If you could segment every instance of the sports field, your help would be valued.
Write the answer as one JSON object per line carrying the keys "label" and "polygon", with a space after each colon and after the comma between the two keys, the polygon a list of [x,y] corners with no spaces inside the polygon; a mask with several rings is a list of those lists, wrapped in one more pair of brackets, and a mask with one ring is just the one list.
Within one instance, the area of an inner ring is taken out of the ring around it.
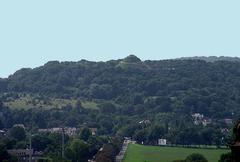
{"label": "sports field", "polygon": [[182,160],[186,158],[189,155],[193,153],[199,153],[203,155],[207,158],[209,162],[217,162],[220,158],[221,154],[229,152],[231,150],[225,149],[200,149],[190,148],[170,147],[151,146],[147,146],[135,144],[130,144],[126,153],[126,155],[124,159],[124,162],[171,162],[174,160]]}

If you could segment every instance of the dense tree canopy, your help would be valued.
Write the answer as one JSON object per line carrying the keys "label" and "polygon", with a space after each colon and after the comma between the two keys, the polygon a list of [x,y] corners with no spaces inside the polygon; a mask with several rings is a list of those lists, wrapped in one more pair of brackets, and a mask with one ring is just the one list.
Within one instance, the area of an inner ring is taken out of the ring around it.
{"label": "dense tree canopy", "polygon": [[12,137],[19,141],[24,140],[26,137],[26,133],[24,129],[24,128],[17,126],[13,127],[9,130],[9,134],[11,138]]}
{"label": "dense tree canopy", "polygon": [[208,161],[204,156],[200,154],[195,153],[190,155],[185,159],[185,162],[208,162]]}
{"label": "dense tree canopy", "polygon": [[[16,72],[8,78],[0,80],[0,128],[10,128],[15,124],[22,123],[28,127],[32,119],[34,128],[47,128],[63,126],[96,128],[99,135],[117,135],[134,137],[138,142],[142,142],[156,144],[158,138],[167,138],[171,143],[180,144],[209,144],[222,145],[228,140],[226,135],[230,125],[225,122],[225,119],[237,119],[240,115],[240,61],[209,61],[195,59],[151,61],[142,61],[135,56],[131,55],[124,59],[101,62],[92,62],[84,60],[76,62],[64,62],[52,61],[47,63],[43,66],[32,69],[22,69]],[[204,115],[204,120],[211,122],[205,126],[201,123],[196,124],[192,116],[195,112]],[[82,139],[87,140],[88,134],[87,132]],[[42,140],[40,137],[35,140]]]}
{"label": "dense tree canopy", "polygon": [[147,103],[149,108],[156,108],[162,112],[176,111],[189,112],[197,112],[202,113],[208,116],[221,117],[231,117],[231,113],[238,114],[237,107],[239,106],[240,82],[240,62],[219,61],[211,62],[207,62],[199,60],[176,60],[154,61],[145,61],[143,62],[136,57],[132,55],[122,60],[115,60],[104,62],[91,62],[84,60],[77,62],[61,62],[55,61],[49,62],[43,66],[33,69],[21,69],[8,78],[0,81],[0,91],[4,89],[8,92],[31,93],[52,97],[69,98],[80,98],[110,100],[120,104],[137,105]]}

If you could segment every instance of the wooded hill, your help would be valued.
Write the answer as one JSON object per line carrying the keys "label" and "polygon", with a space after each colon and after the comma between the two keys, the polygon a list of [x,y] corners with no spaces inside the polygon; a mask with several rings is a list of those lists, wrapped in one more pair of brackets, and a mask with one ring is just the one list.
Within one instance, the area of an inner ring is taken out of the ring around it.
{"label": "wooded hill", "polygon": [[[130,136],[139,141],[156,142],[159,137],[166,138],[174,143],[189,144],[198,143],[220,144],[223,134],[222,130],[230,127],[224,121],[224,119],[237,119],[240,115],[240,62],[236,61],[206,61],[194,59],[192,60],[187,59],[181,60],[142,61],[133,54],[123,59],[104,62],[92,62],[84,60],[76,62],[64,62],[52,61],[47,63],[43,66],[32,69],[22,69],[5,79],[0,80],[1,101],[2,102],[0,126],[10,127],[14,124],[19,123],[29,123],[31,116],[31,112],[27,109],[19,110],[18,108],[34,107],[33,116],[35,126],[40,128],[55,127],[62,125],[78,127],[84,125],[88,127],[97,127],[99,134],[120,134],[124,136]],[[192,115],[197,113],[202,114],[204,118],[210,121],[209,125],[205,126],[194,123]],[[212,138],[216,139],[214,142]]]}
{"label": "wooded hill", "polygon": [[151,108],[161,112],[172,112],[201,113],[209,117],[213,116],[230,118],[233,113],[238,114],[238,109],[240,102],[240,62],[219,61],[213,62],[209,62],[198,60],[175,60],[153,61],[142,61],[135,56],[131,55],[121,60],[113,60],[105,62],[92,62],[84,60],[77,62],[65,62],[51,61],[40,67],[32,69],[21,69],[6,79],[1,79],[0,84],[0,89],[2,93],[7,92],[34,94],[46,97],[63,98],[69,99],[70,98],[77,98],[109,100],[121,105],[141,105],[148,104],[143,108],[147,110]]}

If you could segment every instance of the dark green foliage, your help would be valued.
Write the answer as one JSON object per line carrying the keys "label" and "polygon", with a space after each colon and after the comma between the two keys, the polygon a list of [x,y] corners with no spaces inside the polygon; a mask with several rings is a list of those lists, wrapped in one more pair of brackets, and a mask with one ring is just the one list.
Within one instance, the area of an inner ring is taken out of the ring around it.
{"label": "dark green foliage", "polygon": [[158,125],[154,126],[150,129],[148,136],[148,143],[157,144],[157,139],[159,139],[163,138],[164,134],[165,134],[164,129],[164,128]]}
{"label": "dark green foliage", "polygon": [[[82,104],[80,100],[77,100],[75,107],[76,108],[76,112],[79,113],[83,111],[83,109]],[[71,106],[72,105],[69,105],[69,109],[72,109]]]}
{"label": "dark green foliage", "polygon": [[7,151],[7,147],[2,143],[0,143],[0,161],[3,162],[17,162],[17,159],[16,158],[9,155]]}
{"label": "dark green foliage", "polygon": [[208,161],[203,155],[195,153],[196,154],[192,154],[188,156],[185,160],[185,162],[208,162]]}
{"label": "dark green foliage", "polygon": [[228,154],[222,154],[219,161],[217,162],[232,162],[233,158],[232,160],[232,156],[231,153],[226,153]]}
{"label": "dark green foliage", "polygon": [[101,104],[99,104],[100,111],[104,114],[108,114],[115,113],[116,112],[116,108],[115,105],[109,102],[105,102]]}
{"label": "dark green foliage", "polygon": [[80,138],[85,141],[87,141],[91,135],[91,133],[89,129],[85,127],[85,128],[82,129],[80,134]]}
{"label": "dark green foliage", "polygon": [[4,125],[1,119],[0,120],[0,129],[4,128]]}
{"label": "dark green foliage", "polygon": [[104,138],[96,136],[90,136],[87,142],[89,146],[89,151],[92,157],[93,156],[94,156],[105,143],[108,143],[108,139],[106,138]]}
{"label": "dark green foliage", "polygon": [[52,140],[46,136],[42,135],[36,135],[32,137],[32,146],[35,150],[39,151],[43,151],[48,147],[46,146],[51,145],[53,144],[53,140]]}
{"label": "dark green foliage", "polygon": [[238,120],[235,124],[233,130],[233,139],[234,141],[232,142],[239,142],[240,140],[240,119],[238,119]]}
{"label": "dark green foliage", "polygon": [[[43,95],[49,97],[72,98],[80,98],[112,100],[122,105],[126,104],[131,105],[146,104],[147,108],[155,108],[159,112],[172,112],[193,113],[195,112],[202,113],[208,117],[221,118],[225,117],[230,118],[232,114],[239,115],[237,108],[239,105],[238,99],[240,94],[239,88],[240,70],[240,62],[208,62],[197,60],[177,60],[155,61],[146,61],[142,62],[135,57],[130,56],[123,60],[103,62],[89,62],[84,60],[77,62],[50,62],[41,67],[33,69],[23,69],[18,71],[7,79],[4,79],[8,92],[12,92],[31,93]],[[139,62],[147,67],[141,69],[123,68],[118,66],[122,61],[133,62]]]}
{"label": "dark green foliage", "polygon": [[213,56],[206,57],[204,56],[198,56],[194,57],[183,57],[178,60],[203,60],[207,62],[211,62],[222,61],[229,61],[236,62],[240,62],[240,58],[238,57],[234,57],[220,56],[221,57]]}
{"label": "dark green foliage", "polygon": [[208,161],[202,154],[196,153],[194,153],[192,154],[188,156],[187,156],[185,160],[175,160],[172,162],[208,162]]}
{"label": "dark green foliage", "polygon": [[4,92],[7,91],[7,85],[8,83],[6,79],[1,79],[0,77],[0,92]]}
{"label": "dark green foliage", "polygon": [[84,141],[78,139],[74,139],[74,141],[73,139],[68,147],[67,146],[66,153],[66,157],[74,162],[82,162],[86,161],[86,160],[89,156],[89,146],[85,143],[84,142]]}
{"label": "dark green foliage", "polygon": [[40,158],[39,157],[38,162],[53,162],[53,160],[49,158]]}
{"label": "dark green foliage", "polygon": [[146,130],[138,130],[134,133],[133,138],[133,139],[137,141],[139,143],[143,143],[141,142],[147,141],[147,137],[148,131]]}
{"label": "dark green foliage", "polygon": [[19,141],[25,140],[26,138],[26,133],[24,129],[24,128],[17,126],[16,127],[12,127],[9,131],[9,133],[10,137],[14,138]]}

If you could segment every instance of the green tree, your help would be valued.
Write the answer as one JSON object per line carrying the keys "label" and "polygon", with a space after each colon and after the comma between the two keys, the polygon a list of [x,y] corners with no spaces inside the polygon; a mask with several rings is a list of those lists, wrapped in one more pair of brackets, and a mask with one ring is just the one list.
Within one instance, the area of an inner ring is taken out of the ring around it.
{"label": "green tree", "polygon": [[185,162],[208,162],[208,161],[203,155],[196,153],[189,155],[185,160]]}
{"label": "green tree", "polygon": [[83,141],[79,139],[75,139],[71,141],[70,146],[67,147],[66,152],[66,157],[74,162],[82,162],[86,161],[86,160],[89,156],[89,146]]}
{"label": "green tree", "polygon": [[26,138],[26,133],[24,129],[24,128],[17,126],[16,127],[12,127],[9,131],[9,135],[19,141],[27,139]]}
{"label": "green tree", "polygon": [[35,150],[40,151],[44,151],[47,147],[47,146],[52,144],[53,142],[51,139],[46,136],[42,135],[36,135],[32,137],[32,145]]}
{"label": "green tree", "polygon": [[89,129],[85,127],[85,128],[82,129],[80,134],[80,138],[84,140],[85,141],[87,141],[91,135],[91,133]]}
{"label": "green tree", "polygon": [[147,139],[147,131],[144,129],[142,130],[135,131],[133,138],[139,143],[144,142],[144,144]]}
{"label": "green tree", "polygon": [[83,107],[81,101],[79,100],[78,99],[75,105],[76,111],[79,113],[83,111]]}
{"label": "green tree", "polygon": [[156,144],[159,138],[163,138],[162,137],[164,134],[164,127],[157,125],[153,127],[152,127],[150,131],[149,130],[148,138],[148,142],[155,144]]}
{"label": "green tree", "polygon": [[0,128],[1,130],[4,126],[2,120],[0,118]]}
{"label": "green tree", "polygon": [[2,108],[3,107],[3,103],[0,99],[0,108]]}
{"label": "green tree", "polygon": [[226,153],[228,154],[222,154],[219,161],[217,162],[232,162],[232,154],[230,153]]}
{"label": "green tree", "polygon": [[110,114],[115,112],[116,110],[116,109],[115,105],[110,102],[106,102],[99,104],[100,111],[104,114]]}
{"label": "green tree", "polygon": [[6,161],[7,162],[17,162],[17,159],[9,155],[7,151],[6,146],[3,145],[5,144],[0,143],[0,161],[2,162]]}

